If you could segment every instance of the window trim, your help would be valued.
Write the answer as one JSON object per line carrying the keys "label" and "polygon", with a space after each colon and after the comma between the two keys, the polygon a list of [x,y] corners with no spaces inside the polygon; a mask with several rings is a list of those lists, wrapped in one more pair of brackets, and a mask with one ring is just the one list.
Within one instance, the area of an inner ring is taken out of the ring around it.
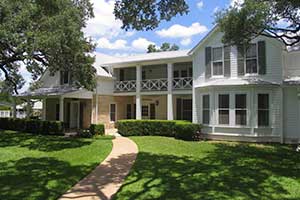
{"label": "window trim", "polygon": [[[211,49],[211,77],[214,78],[223,78],[224,76],[224,46],[212,46]],[[213,50],[217,48],[221,48],[222,50],[222,59],[217,61],[214,61],[213,56]],[[212,64],[217,63],[219,63],[221,61],[222,63],[222,73],[223,71],[222,75],[214,75],[214,70],[213,66],[215,66]]]}
{"label": "window trim", "polygon": [[[61,80],[62,78],[62,85],[70,85],[71,75],[70,71],[66,71],[61,71],[60,76],[62,76]],[[68,80],[66,84],[65,82],[65,73],[67,72],[68,74]]]}
{"label": "window trim", "polygon": [[[201,107],[202,105],[202,124],[204,125],[208,125],[211,124],[211,109],[212,111],[211,104],[211,95],[208,93],[204,93],[203,95],[202,93],[201,99],[202,103]],[[208,96],[209,98],[209,107],[208,109],[203,107],[203,98],[204,96]],[[207,110],[209,111],[209,123],[207,124],[208,123],[204,123],[204,114],[203,110],[204,111]]]}
{"label": "window trim", "polygon": [[[256,96],[256,127],[259,128],[270,128],[271,126],[271,118],[272,114],[271,116],[272,108],[271,99],[272,97],[270,92],[264,91],[258,91],[255,96]],[[259,109],[258,106],[259,106],[258,99],[258,95],[261,94],[267,94],[269,99],[268,98],[269,102],[268,102],[269,104],[268,109]],[[259,126],[258,119],[259,112],[257,111],[262,110],[266,111],[267,110],[268,112],[268,125],[266,126]]]}
{"label": "window trim", "polygon": [[[110,123],[115,123],[117,120],[117,103],[110,103],[109,106],[109,119]],[[111,112],[112,114],[111,109],[111,105],[115,105],[115,121],[112,121],[111,116]]]}

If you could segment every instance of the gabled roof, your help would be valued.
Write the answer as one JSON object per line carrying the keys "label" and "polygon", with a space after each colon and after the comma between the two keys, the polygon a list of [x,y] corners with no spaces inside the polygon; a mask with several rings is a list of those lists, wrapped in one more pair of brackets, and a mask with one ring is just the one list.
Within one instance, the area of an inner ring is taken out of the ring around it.
{"label": "gabled roof", "polygon": [[114,62],[119,60],[119,58],[111,56],[101,53],[96,52],[95,55],[95,62],[93,66],[94,66],[97,71],[97,75],[101,77],[111,77],[113,76],[109,73],[102,67],[104,63],[109,62]]}
{"label": "gabled roof", "polygon": [[72,86],[57,86],[59,87],[45,88],[40,88],[33,91],[27,91],[15,96],[22,97],[30,97],[47,96],[59,96],[68,93],[74,92],[79,90],[81,90],[77,88]]}
{"label": "gabled roof", "polygon": [[189,57],[188,52],[190,51],[188,50],[180,50],[178,51],[172,51],[160,52],[141,54],[136,55],[120,58],[113,62],[107,62],[103,64],[106,66],[111,66],[117,64],[126,64],[138,62],[152,61],[168,59],[181,58]]}
{"label": "gabled roof", "polygon": [[196,46],[191,49],[188,53],[188,55],[192,55],[207,39],[214,33],[218,30],[219,26],[217,25],[215,25],[206,35],[205,37],[200,40]]}

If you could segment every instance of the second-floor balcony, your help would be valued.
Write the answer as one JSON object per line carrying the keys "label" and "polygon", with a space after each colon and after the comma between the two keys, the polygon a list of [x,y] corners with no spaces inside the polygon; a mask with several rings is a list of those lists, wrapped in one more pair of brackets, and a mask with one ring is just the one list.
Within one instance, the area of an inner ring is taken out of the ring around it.
{"label": "second-floor balcony", "polygon": [[[141,66],[140,73],[140,79],[137,78],[137,67],[131,67],[125,68],[115,69],[114,73],[116,78],[115,85],[115,92],[136,92],[138,87],[140,87],[140,91],[144,92],[151,91],[167,91],[169,84],[172,84],[172,90],[191,90],[193,85],[192,70],[192,63],[175,63],[172,68],[172,74],[168,73],[167,64],[163,65]],[[172,76],[170,79],[168,75]]]}

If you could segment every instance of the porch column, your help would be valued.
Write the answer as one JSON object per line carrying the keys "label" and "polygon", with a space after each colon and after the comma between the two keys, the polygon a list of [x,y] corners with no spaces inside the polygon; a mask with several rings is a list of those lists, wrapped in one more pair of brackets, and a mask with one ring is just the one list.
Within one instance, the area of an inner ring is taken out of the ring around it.
{"label": "porch column", "polygon": [[64,120],[64,97],[60,97],[59,110],[59,121],[63,122]]}
{"label": "porch column", "polygon": [[173,108],[173,96],[172,92],[173,88],[173,63],[168,63],[167,67],[168,81],[168,86],[167,103],[167,118],[168,120],[172,120],[174,119]]}
{"label": "porch column", "polygon": [[29,119],[30,117],[30,99],[28,98],[25,100],[27,101],[26,108],[26,118]]}
{"label": "porch column", "polygon": [[12,110],[13,114],[12,112],[13,115],[12,115],[15,120],[16,118],[16,98],[13,98],[13,112]]}
{"label": "porch column", "polygon": [[46,98],[43,98],[42,101],[42,110],[43,108],[42,113],[42,120],[45,121],[46,119]]}
{"label": "porch column", "polygon": [[141,100],[142,102],[141,97],[140,91],[141,93],[141,88],[142,72],[141,72],[142,70],[142,66],[138,65],[137,67],[136,65],[136,119],[138,120],[142,119],[141,108],[141,103],[142,105]]}

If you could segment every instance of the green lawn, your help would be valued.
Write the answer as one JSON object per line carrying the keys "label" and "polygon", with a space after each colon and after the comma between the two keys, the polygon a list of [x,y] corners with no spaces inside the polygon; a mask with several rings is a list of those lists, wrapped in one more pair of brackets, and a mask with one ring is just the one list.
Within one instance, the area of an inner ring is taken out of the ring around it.
{"label": "green lawn", "polygon": [[19,133],[8,131],[0,131],[0,199],[11,200],[31,199],[34,200],[39,199],[43,200],[48,199],[56,199],[75,184],[97,166],[110,152],[112,148],[111,137],[100,137],[96,139],[65,138],[60,136],[42,136]]}
{"label": "green lawn", "polygon": [[197,199],[227,200],[262,199],[266,200],[283,199],[296,200],[300,199],[300,153],[293,152],[290,146],[272,145],[262,145],[242,143],[216,142],[186,142],[170,138],[158,137],[131,137],[138,145],[140,151],[136,162],[130,174],[127,178],[125,183],[117,194],[115,198],[119,200],[135,199],[161,199],[165,200],[170,199],[186,199],[190,200]]}

